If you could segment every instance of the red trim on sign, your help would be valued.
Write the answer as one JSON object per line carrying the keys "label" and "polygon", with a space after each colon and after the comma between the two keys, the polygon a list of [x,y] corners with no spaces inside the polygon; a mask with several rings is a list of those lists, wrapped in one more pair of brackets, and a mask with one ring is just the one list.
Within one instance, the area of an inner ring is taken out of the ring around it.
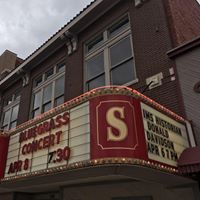
{"label": "red trim on sign", "polygon": [[187,174],[198,173],[200,172],[200,147],[190,147],[192,148],[188,148],[183,151],[179,159],[178,164],[179,171],[183,174]]}
{"label": "red trim on sign", "polygon": [[90,119],[91,141],[91,159],[107,158],[112,157],[141,158],[139,159],[147,160],[147,153],[144,132],[143,124],[140,105],[139,101],[130,96],[116,95],[106,95],[97,97],[90,100]]}
{"label": "red trim on sign", "polygon": [[0,137],[0,178],[1,180],[4,176],[4,172],[5,172],[7,157],[8,151],[9,140],[9,137],[1,136]]}

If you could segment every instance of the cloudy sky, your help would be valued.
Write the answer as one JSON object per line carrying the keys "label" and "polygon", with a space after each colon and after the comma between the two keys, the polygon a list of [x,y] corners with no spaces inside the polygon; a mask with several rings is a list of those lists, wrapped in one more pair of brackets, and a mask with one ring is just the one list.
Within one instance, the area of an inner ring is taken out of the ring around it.
{"label": "cloudy sky", "polygon": [[93,0],[0,0],[0,56],[6,48],[18,54],[18,57],[25,58],[31,53],[45,41],[61,27],[65,24],[81,10],[88,4]]}
{"label": "cloudy sky", "polygon": [[0,56],[6,48],[18,54],[18,57],[25,58],[31,53],[73,17],[88,4],[93,0],[0,0]]}

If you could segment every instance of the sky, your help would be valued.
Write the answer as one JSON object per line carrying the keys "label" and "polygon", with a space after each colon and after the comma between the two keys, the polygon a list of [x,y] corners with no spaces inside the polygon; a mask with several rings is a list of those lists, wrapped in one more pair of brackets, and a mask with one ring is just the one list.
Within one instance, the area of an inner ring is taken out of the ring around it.
{"label": "sky", "polygon": [[0,55],[7,49],[16,53],[20,57],[24,59],[40,46],[50,37],[56,32],[72,18],[93,0],[0,0]]}
{"label": "sky", "polygon": [[12,51],[16,53],[18,57],[25,58],[41,45],[64,25],[87,5],[93,0],[0,0],[0,55],[7,49]]}

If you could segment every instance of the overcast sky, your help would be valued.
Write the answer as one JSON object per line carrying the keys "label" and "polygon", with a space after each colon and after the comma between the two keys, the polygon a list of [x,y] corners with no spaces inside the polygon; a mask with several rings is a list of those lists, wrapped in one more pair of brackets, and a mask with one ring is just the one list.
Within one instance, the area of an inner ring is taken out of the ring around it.
{"label": "overcast sky", "polygon": [[0,0],[0,56],[6,48],[18,54],[18,56],[22,58],[26,58],[30,54],[73,17],[80,11],[88,4],[93,0]]}
{"label": "overcast sky", "polygon": [[20,58],[26,58],[30,54],[51,36],[72,18],[87,5],[93,0],[0,0],[0,55],[7,49],[17,53]]}

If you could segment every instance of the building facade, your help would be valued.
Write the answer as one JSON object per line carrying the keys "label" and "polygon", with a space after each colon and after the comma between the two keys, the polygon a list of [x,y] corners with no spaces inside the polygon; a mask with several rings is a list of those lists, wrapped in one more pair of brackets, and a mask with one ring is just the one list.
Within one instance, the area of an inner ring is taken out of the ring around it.
{"label": "building facade", "polygon": [[199,118],[199,111],[197,108],[199,98],[199,61],[199,36],[191,41],[188,42],[170,51],[168,54],[170,58],[175,60],[177,68],[177,71],[180,83],[184,104],[187,119],[188,119],[192,120],[193,126],[194,132],[195,130],[196,141],[199,141],[199,122],[198,124]]}
{"label": "building facade", "polygon": [[[183,146],[186,148],[199,142],[198,137],[194,140],[186,122],[182,117],[187,117],[179,82],[177,78],[177,63],[170,59],[166,54],[171,49],[199,35],[200,31],[198,26],[199,18],[199,6],[197,2],[192,0],[189,5],[186,0],[182,4],[177,0],[150,0],[146,1],[140,0],[129,0],[125,1],[115,0],[95,0],[66,25],[59,30],[21,64],[0,81],[1,99],[1,129],[11,138],[18,135],[21,139],[10,139],[8,154],[8,160],[18,155],[18,161],[33,160],[34,152],[30,152],[31,147],[20,144],[30,139],[33,140],[32,126],[37,126],[62,112],[56,108],[66,102],[79,101],[79,96],[101,86],[118,85],[128,86],[144,94],[174,112],[177,116],[159,106],[158,110],[187,127],[187,140]],[[86,160],[98,160],[97,166],[90,164],[72,169],[57,171],[53,174],[45,171],[44,176],[37,172],[37,163],[33,171],[36,177],[30,177],[26,171],[27,177],[20,177],[20,162],[16,163],[14,168],[9,162],[5,172],[10,174],[2,180],[0,196],[4,199],[82,199],[91,198],[148,200],[149,199],[197,199],[199,191],[195,181],[173,173],[162,171],[162,160],[156,160],[160,165],[156,170],[154,165],[145,167],[140,163],[120,163],[124,160],[101,161],[106,163],[104,167],[98,159],[103,159],[90,152],[97,146],[91,147],[92,139],[88,140],[88,135],[81,138],[78,133],[74,133],[78,141],[74,142],[77,146],[84,145],[79,141],[85,141],[84,150],[79,149],[78,158],[61,158],[71,164]],[[177,171],[177,160],[183,150],[182,147],[179,154],[171,154],[175,157],[176,164],[164,163],[163,168]],[[113,155],[106,154],[104,158],[118,157],[122,159],[126,157],[133,159],[133,155],[121,155],[120,151]],[[46,140],[52,140],[52,147],[60,142],[60,134],[50,136]],[[148,164],[147,152],[139,153],[134,157]],[[82,115],[87,117],[84,122],[90,127],[91,122],[86,120],[91,117],[87,112],[89,105],[82,108],[86,113]],[[20,153],[23,147],[22,158],[17,154],[9,157],[9,153],[18,149]],[[69,108],[75,112],[77,107],[82,106],[78,103]],[[65,151],[65,157],[68,151],[65,145],[59,151]],[[87,148],[87,157],[81,156],[81,151],[85,152]],[[20,136],[25,131],[29,131],[29,136]],[[96,131],[87,130],[85,133],[91,134]],[[46,150],[50,151],[48,144],[44,145]],[[2,139],[5,146],[9,141]],[[159,154],[156,146],[153,152]],[[60,119],[63,124],[66,119],[65,115],[62,120]],[[123,92],[119,94],[124,96],[123,89],[118,89]],[[121,101],[120,97],[112,100]],[[117,117],[123,118],[123,113]],[[114,91],[107,91],[110,95]],[[15,142],[19,145],[16,149]],[[131,188],[137,188],[133,192]],[[28,156],[25,160],[24,154]],[[69,126],[66,130],[71,130]],[[42,161],[38,158],[38,163]],[[67,104],[63,107],[68,108]]]}
{"label": "building facade", "polygon": [[[191,121],[194,132],[194,137],[195,136],[199,146],[199,133],[200,135],[199,128],[199,119],[200,113],[198,108],[199,92],[199,62],[200,64],[199,55],[199,44],[200,40],[197,36],[196,38],[190,41],[183,44],[168,52],[169,57],[176,62],[178,77],[180,83],[181,89],[184,105],[186,117]],[[181,164],[183,168],[185,168],[184,172],[191,175],[196,176],[197,180],[199,180],[199,175],[200,171],[199,167],[199,147],[195,147],[189,149],[183,153],[181,160],[182,164]],[[195,170],[190,170],[189,168],[193,169],[195,165]]]}

